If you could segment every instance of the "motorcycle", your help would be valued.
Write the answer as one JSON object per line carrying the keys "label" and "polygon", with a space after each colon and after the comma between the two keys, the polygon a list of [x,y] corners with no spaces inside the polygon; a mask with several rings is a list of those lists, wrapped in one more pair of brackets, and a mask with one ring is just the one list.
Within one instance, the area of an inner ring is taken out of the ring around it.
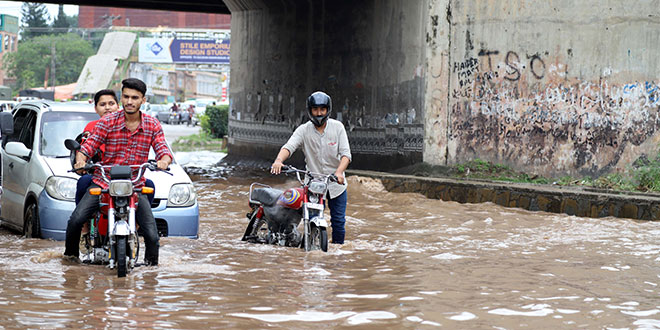
{"label": "motorcycle", "polygon": [[[327,223],[324,217],[324,198],[328,189],[328,182],[337,182],[337,177],[333,175],[326,175],[298,169],[292,166],[284,165],[281,170],[286,174],[295,173],[301,187],[288,189],[284,191],[259,183],[251,184],[249,194],[249,206],[252,210],[246,215],[249,223],[241,240],[253,243],[272,244],[283,246],[302,247],[305,251],[318,250],[327,251],[328,244],[327,229]],[[297,228],[302,220],[303,224],[303,234],[301,235]]]}
{"label": "motorcycle", "polygon": [[[88,190],[90,194],[99,196],[100,208],[94,218],[90,220],[88,230],[82,234],[82,261],[86,263],[99,264],[107,264],[110,269],[117,269],[117,277],[124,277],[136,266],[140,249],[136,223],[136,211],[139,198],[138,193],[147,194],[152,194],[154,189],[150,187],[134,188],[136,184],[144,174],[147,169],[154,171],[159,170],[154,159],[140,165],[118,166],[102,165],[98,163],[88,163],[82,168],[74,168],[69,172],[76,172],[80,170],[91,171],[100,171],[102,179],[108,184],[108,189],[94,188]],[[66,147],[73,152],[80,149],[80,144],[74,140],[68,139],[64,142]],[[135,179],[131,179],[131,174],[134,169],[138,172]]]}

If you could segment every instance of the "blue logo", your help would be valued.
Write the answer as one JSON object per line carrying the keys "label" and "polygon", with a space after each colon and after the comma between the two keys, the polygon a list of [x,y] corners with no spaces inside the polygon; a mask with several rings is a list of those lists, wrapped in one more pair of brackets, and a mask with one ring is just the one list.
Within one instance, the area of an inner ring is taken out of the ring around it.
{"label": "blue logo", "polygon": [[152,52],[157,56],[163,49],[158,43],[159,42],[155,42],[155,43],[151,45],[150,50]]}

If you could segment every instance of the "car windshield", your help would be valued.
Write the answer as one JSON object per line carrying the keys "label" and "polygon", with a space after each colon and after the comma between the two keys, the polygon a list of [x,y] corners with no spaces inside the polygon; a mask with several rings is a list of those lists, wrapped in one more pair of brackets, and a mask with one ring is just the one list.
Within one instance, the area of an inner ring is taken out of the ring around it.
{"label": "car windshield", "polygon": [[75,139],[77,135],[81,133],[86,125],[91,121],[99,119],[98,114],[91,112],[70,112],[45,112],[42,117],[40,141],[41,147],[40,152],[42,156],[61,157],[69,156],[70,152],[64,145],[65,139]]}
{"label": "car windshield", "polygon": [[211,100],[199,100],[198,102],[197,100],[196,106],[199,107],[204,107],[208,105],[208,104],[212,102]]}

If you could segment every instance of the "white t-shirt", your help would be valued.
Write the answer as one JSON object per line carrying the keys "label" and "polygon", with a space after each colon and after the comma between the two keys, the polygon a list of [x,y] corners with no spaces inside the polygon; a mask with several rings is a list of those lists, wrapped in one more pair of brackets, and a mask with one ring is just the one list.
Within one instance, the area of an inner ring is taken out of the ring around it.
{"label": "white t-shirt", "polygon": [[[306,166],[308,171],[324,174],[334,174],[340,163],[341,157],[346,156],[349,160],[352,160],[348,138],[343,124],[335,119],[328,118],[326,127],[323,133],[319,132],[311,121],[306,122],[297,128],[287,142],[282,148],[286,149],[292,154],[301,146],[305,157]],[[334,198],[343,193],[347,187],[347,179],[342,185],[335,182],[331,182],[328,187],[330,198]]]}

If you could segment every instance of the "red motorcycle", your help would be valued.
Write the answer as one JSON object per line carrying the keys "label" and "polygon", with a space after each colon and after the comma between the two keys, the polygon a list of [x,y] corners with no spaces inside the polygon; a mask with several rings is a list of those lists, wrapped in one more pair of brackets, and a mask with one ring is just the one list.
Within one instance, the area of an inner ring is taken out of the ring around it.
{"label": "red motorcycle", "polygon": [[[301,184],[301,188],[292,188],[282,191],[260,183],[254,183],[250,186],[249,203],[251,210],[247,215],[249,222],[241,241],[256,243],[273,244],[283,246],[299,246],[307,251],[314,250],[320,250],[327,252],[328,243],[327,232],[327,223],[324,217],[324,198],[327,192],[329,182],[336,182],[336,175],[326,175],[298,169],[286,165],[281,168],[285,174],[295,173],[298,180]],[[303,234],[301,235],[297,228],[303,219]]]}
{"label": "red motorcycle", "polygon": [[[83,168],[70,170],[74,172],[83,169],[87,171],[100,171],[102,178],[108,185],[108,189],[94,188],[89,189],[90,194],[99,196],[100,210],[94,218],[90,219],[89,230],[83,234],[81,252],[83,256],[82,260],[87,263],[106,264],[112,269],[116,268],[118,277],[123,277],[135,267],[139,253],[139,242],[136,224],[136,211],[139,198],[138,193],[147,194],[153,194],[153,188],[144,186],[140,189],[134,187],[147,170],[159,170],[154,159],[140,165],[121,166],[117,165],[113,166],[103,165],[96,163],[88,163]],[[69,150],[76,151],[80,149],[80,144],[74,140],[68,139],[64,143]],[[130,178],[134,169],[138,172],[134,179]]]}

